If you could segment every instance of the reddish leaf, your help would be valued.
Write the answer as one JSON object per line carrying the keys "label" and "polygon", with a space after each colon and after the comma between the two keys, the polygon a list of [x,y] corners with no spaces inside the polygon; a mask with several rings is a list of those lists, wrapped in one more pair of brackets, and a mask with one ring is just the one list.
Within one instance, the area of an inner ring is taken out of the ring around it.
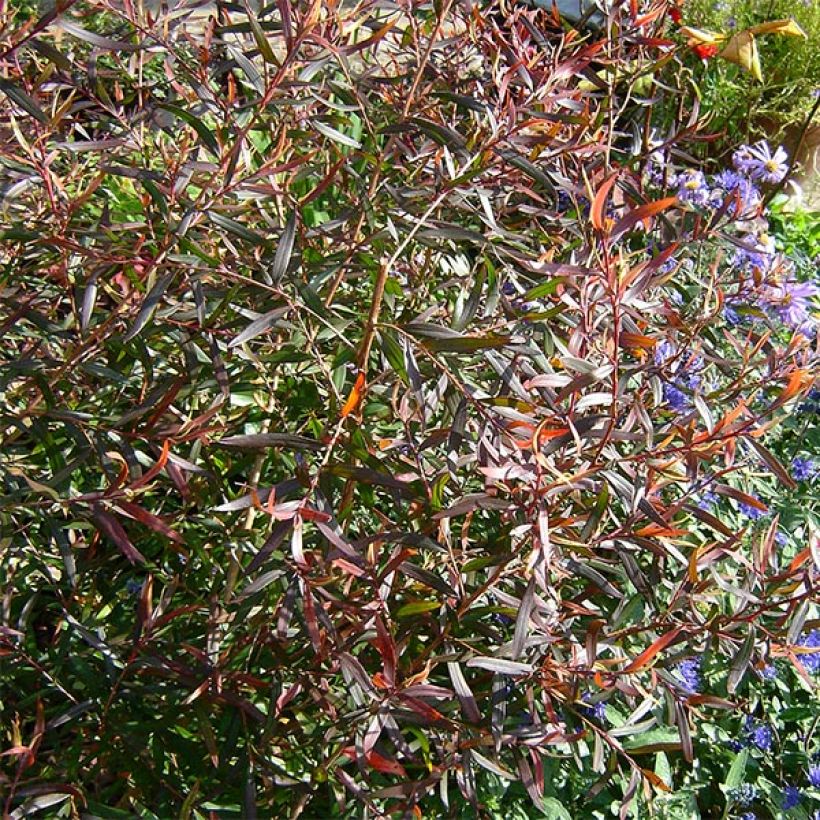
{"label": "reddish leaf", "polygon": [[605,223],[605,218],[606,204],[609,194],[617,179],[618,173],[616,172],[603,182],[600,188],[595,195],[590,210],[590,219],[593,227],[599,230],[603,230]]}
{"label": "reddish leaf", "polygon": [[374,750],[370,750],[365,756],[368,763],[372,768],[381,773],[386,774],[393,774],[406,778],[407,774],[404,768],[396,761],[382,755]]}
{"label": "reddish leaf", "polygon": [[99,530],[110,539],[125,557],[132,563],[146,563],[146,559],[133,545],[124,529],[117,519],[110,513],[104,510],[99,504],[94,504],[93,509],[93,519]]}
{"label": "reddish leaf", "polygon": [[147,511],[132,502],[121,500],[116,503],[117,508],[123,512],[128,516],[138,521],[153,530],[180,544],[184,543],[183,537],[169,526],[159,517]]}
{"label": "reddish leaf", "polygon": [[648,202],[629,212],[617,222],[613,228],[610,240],[614,241],[632,228],[637,222],[645,220],[671,207],[677,203],[677,197],[668,197],[657,201]]}
{"label": "reddish leaf", "polygon": [[681,626],[674,629],[660,637],[622,670],[622,674],[629,674],[635,672],[649,664],[658,654],[676,639],[682,630]]}
{"label": "reddish leaf", "polygon": [[365,375],[364,371],[359,371],[355,382],[350,394],[347,399],[340,413],[341,418],[345,418],[353,412],[357,407],[361,399],[365,383]]}

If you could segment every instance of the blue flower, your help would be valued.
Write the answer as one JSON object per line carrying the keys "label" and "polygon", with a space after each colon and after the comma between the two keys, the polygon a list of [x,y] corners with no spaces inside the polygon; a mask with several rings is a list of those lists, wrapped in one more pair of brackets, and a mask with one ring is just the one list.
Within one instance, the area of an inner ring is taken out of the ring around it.
{"label": "blue flower", "polygon": [[773,734],[770,727],[765,725],[759,725],[751,732],[751,742],[758,748],[763,751],[767,751],[771,749],[773,742]]}
{"label": "blue flower", "polygon": [[719,495],[711,490],[705,490],[701,495],[697,502],[698,507],[703,510],[708,510],[719,501]]}
{"label": "blue flower", "polygon": [[689,169],[677,177],[676,182],[678,187],[677,194],[678,199],[682,202],[688,202],[698,207],[706,207],[710,202],[710,192],[703,173],[697,170]]}
{"label": "blue flower", "polygon": [[676,670],[681,680],[682,688],[691,693],[699,691],[702,683],[701,674],[702,656],[696,656],[696,657],[683,660],[677,666]]}
{"label": "blue flower", "polygon": [[756,722],[751,716],[747,716],[744,723],[745,736],[747,741],[762,751],[769,751],[773,744],[774,736],[772,730],[768,725]]}
{"label": "blue flower", "polygon": [[606,701],[599,701],[595,703],[592,703],[592,696],[590,693],[586,693],[583,697],[583,701],[590,704],[589,706],[582,706],[581,711],[586,715],[594,718],[602,722],[606,721]]}
{"label": "blue flower", "polygon": [[[817,674],[820,670],[820,652],[812,652],[812,653],[799,654],[799,658],[804,667],[812,674]],[[798,642],[798,646],[810,649],[820,649],[820,630],[814,630]]]}
{"label": "blue flower", "polygon": [[[659,272],[663,274],[668,274],[675,270],[678,265],[678,260],[674,256],[670,256],[659,266]],[[677,291],[674,291],[671,297],[674,301],[674,295],[677,295],[679,299],[682,299]]]}
{"label": "blue flower", "polygon": [[749,160],[747,165],[748,171],[752,178],[771,184],[779,183],[784,179],[788,170],[787,162],[788,156],[783,148],[779,147],[772,153],[771,149],[765,141],[760,141],[748,149]]}
{"label": "blue flower", "polygon": [[799,408],[800,412],[816,413],[820,412],[820,387],[813,387],[806,396],[804,401]]}
{"label": "blue flower", "polygon": [[807,774],[810,785],[816,788],[820,788],[820,763],[815,763],[810,765]]}
{"label": "blue flower", "polygon": [[802,796],[801,792],[797,787],[790,785],[783,788],[783,810],[790,810],[799,804]]}
{"label": "blue flower", "polygon": [[798,481],[803,481],[813,477],[817,470],[816,466],[810,458],[796,457],[791,464],[793,478]]}
{"label": "blue flower", "polygon": [[761,677],[765,680],[773,680],[777,678],[777,667],[773,664],[768,664],[760,670]]}
{"label": "blue flower", "polygon": [[748,272],[759,272],[766,273],[770,271],[775,260],[776,250],[773,240],[765,233],[749,239],[755,243],[737,249],[733,258],[733,264]]}
{"label": "blue flower", "polygon": [[663,385],[663,393],[665,401],[675,410],[679,412],[686,412],[691,406],[691,402],[688,396],[673,384],[667,383]]}
{"label": "blue flower", "polygon": [[758,792],[755,786],[751,784],[745,783],[736,787],[729,789],[727,795],[730,800],[742,807],[748,807],[758,798]]}
{"label": "blue flower", "polygon": [[734,307],[728,304],[724,304],[723,309],[723,316],[730,325],[737,325],[742,321],[742,317]]}
{"label": "blue flower", "polygon": [[753,520],[757,520],[765,515],[764,511],[744,502],[739,502],[738,504],[740,512],[749,519]]}
{"label": "blue flower", "polygon": [[766,301],[781,322],[793,328],[798,328],[810,321],[811,300],[818,295],[818,288],[810,282],[801,282],[794,280],[784,280],[777,285],[769,288],[766,294]]}
{"label": "blue flower", "polygon": [[740,172],[746,174],[750,172],[754,166],[754,157],[752,156],[750,146],[743,145],[733,152],[732,163],[735,169]]}
{"label": "blue flower", "polygon": [[668,374],[664,384],[663,391],[665,401],[675,410],[679,412],[684,412],[691,408],[692,402],[686,391],[692,391],[699,388],[701,381],[700,372],[704,365],[702,357],[698,355],[683,355],[672,342],[665,340],[655,347],[654,359],[656,364],[664,367]]}
{"label": "blue flower", "polygon": [[125,588],[127,593],[131,595],[135,595],[139,593],[142,589],[143,585],[142,581],[138,579],[131,578],[126,581]]}
{"label": "blue flower", "polygon": [[733,216],[738,217],[748,214],[757,210],[760,205],[761,200],[759,191],[752,181],[745,176],[735,171],[726,170],[714,177],[713,184],[717,187],[712,191],[718,208],[722,205],[727,195],[732,195],[732,200],[728,207],[728,213]]}

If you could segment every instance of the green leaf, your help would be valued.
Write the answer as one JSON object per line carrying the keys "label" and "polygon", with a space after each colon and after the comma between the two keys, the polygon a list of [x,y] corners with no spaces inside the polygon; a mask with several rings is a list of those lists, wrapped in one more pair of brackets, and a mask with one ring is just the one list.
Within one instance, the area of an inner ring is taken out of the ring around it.
{"label": "green leaf", "polygon": [[123,342],[127,342],[134,338],[145,327],[152,315],[156,306],[164,294],[169,284],[174,280],[175,273],[168,273],[159,279],[143,301],[137,316],[132,326],[123,338]]}
{"label": "green leaf", "polygon": [[755,644],[756,632],[755,625],[750,623],[748,627],[748,634],[732,662],[727,682],[727,691],[732,695],[737,689],[744,676],[749,664]]}
{"label": "green leaf", "polygon": [[359,141],[318,120],[314,120],[313,125],[320,133],[332,140],[345,146],[357,149],[362,147]]}
{"label": "green leaf", "polygon": [[443,604],[438,601],[418,601],[403,605],[396,613],[396,617],[401,618],[409,617],[413,615],[429,612],[440,608]]}
{"label": "green leaf", "polygon": [[202,121],[188,111],[170,103],[160,103],[158,107],[167,111],[182,120],[193,128],[204,144],[211,152],[215,157],[219,158],[220,152],[218,143],[214,135]]}
{"label": "green leaf", "polygon": [[744,782],[746,766],[749,758],[749,749],[744,747],[736,756],[730,767],[723,785],[724,791],[730,789],[737,787]]}
{"label": "green leaf", "polygon": [[10,99],[39,121],[45,124],[49,123],[49,118],[36,102],[25,92],[15,84],[8,80],[4,79],[0,79],[0,90]]}
{"label": "green leaf", "polygon": [[270,274],[274,284],[278,284],[282,279],[286,273],[291,260],[295,241],[297,222],[296,211],[290,213],[286,222],[279,241]]}
{"label": "green leaf", "polygon": [[212,222],[218,226],[230,232],[253,245],[260,246],[266,244],[266,239],[257,233],[252,231],[240,223],[231,218],[215,212],[209,212],[208,215]]}
{"label": "green leaf", "polygon": [[266,62],[279,65],[279,61],[277,60],[269,42],[255,15],[246,3],[245,6],[252,34],[262,57]]}
{"label": "green leaf", "polygon": [[572,816],[558,799],[554,797],[543,797],[543,817],[547,820],[573,820]]}
{"label": "green leaf", "polygon": [[677,729],[669,727],[657,727],[627,740],[624,744],[624,748],[634,754],[644,754],[679,750],[681,746],[680,739]]}

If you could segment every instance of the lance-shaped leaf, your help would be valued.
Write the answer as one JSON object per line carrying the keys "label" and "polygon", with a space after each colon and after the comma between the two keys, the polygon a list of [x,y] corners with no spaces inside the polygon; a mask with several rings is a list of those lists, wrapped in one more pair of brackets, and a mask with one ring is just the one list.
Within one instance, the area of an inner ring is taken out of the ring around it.
{"label": "lance-shaped leaf", "polygon": [[92,510],[92,517],[97,528],[110,539],[125,557],[132,563],[146,563],[146,559],[134,546],[119,521],[110,513],[103,509],[101,505],[95,504]]}
{"label": "lance-shaped leaf", "polygon": [[286,273],[292,257],[295,241],[297,222],[297,216],[295,211],[290,213],[286,222],[279,241],[270,274],[274,284],[279,283]]}
{"label": "lance-shaped leaf", "polygon": [[469,659],[465,665],[470,668],[481,668],[498,674],[513,675],[525,675],[530,674],[534,671],[534,667],[528,663],[517,662],[488,656],[480,656]]}
{"label": "lance-shaped leaf", "polygon": [[6,96],[29,114],[39,121],[44,124],[49,122],[49,118],[35,100],[15,84],[8,80],[4,79],[0,79],[0,89]]}
{"label": "lance-shaped leaf", "polygon": [[182,120],[193,128],[202,141],[205,146],[214,156],[219,157],[220,153],[219,146],[215,136],[207,126],[199,119],[188,111],[170,103],[162,103],[158,106]]}
{"label": "lance-shaped leaf", "polygon": [[168,273],[156,282],[143,301],[136,318],[130,329],[123,338],[124,343],[129,341],[139,334],[149,321],[155,309],[165,292],[169,284],[174,280],[174,273]]}
{"label": "lance-shaped leaf", "polygon": [[647,649],[642,652],[630,663],[622,670],[622,674],[631,674],[643,668],[653,661],[657,655],[674,641],[682,631],[682,627],[676,627],[653,642]]}
{"label": "lance-shaped leaf", "polygon": [[750,623],[748,629],[748,634],[732,662],[727,682],[727,690],[731,695],[736,691],[745,674],[750,662],[755,643],[756,631],[754,625]]}
{"label": "lance-shaped leaf", "polygon": [[288,307],[280,307],[272,310],[251,322],[247,327],[228,344],[228,348],[232,348],[237,347],[266,332],[273,328],[277,323],[288,311]]}

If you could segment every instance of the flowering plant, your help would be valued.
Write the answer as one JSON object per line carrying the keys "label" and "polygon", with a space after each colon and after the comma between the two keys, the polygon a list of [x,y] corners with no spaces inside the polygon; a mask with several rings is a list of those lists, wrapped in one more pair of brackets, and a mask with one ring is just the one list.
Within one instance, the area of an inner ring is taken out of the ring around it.
{"label": "flowering plant", "polygon": [[697,165],[689,151],[705,135],[692,98],[667,91],[684,58],[664,33],[667,0],[609,5],[605,31],[582,34],[550,10],[474,4],[222,4],[215,10],[98,1],[70,7],[18,28],[2,10],[3,191],[0,443],[3,604],[0,611],[3,812],[14,818],[38,810],[99,816],[552,817],[648,814],[677,817],[814,807],[818,547],[814,514],[807,505],[816,454],[815,294],[806,236],[789,235],[773,197],[792,164],[786,151],[760,142],[742,147],[718,169]]}

